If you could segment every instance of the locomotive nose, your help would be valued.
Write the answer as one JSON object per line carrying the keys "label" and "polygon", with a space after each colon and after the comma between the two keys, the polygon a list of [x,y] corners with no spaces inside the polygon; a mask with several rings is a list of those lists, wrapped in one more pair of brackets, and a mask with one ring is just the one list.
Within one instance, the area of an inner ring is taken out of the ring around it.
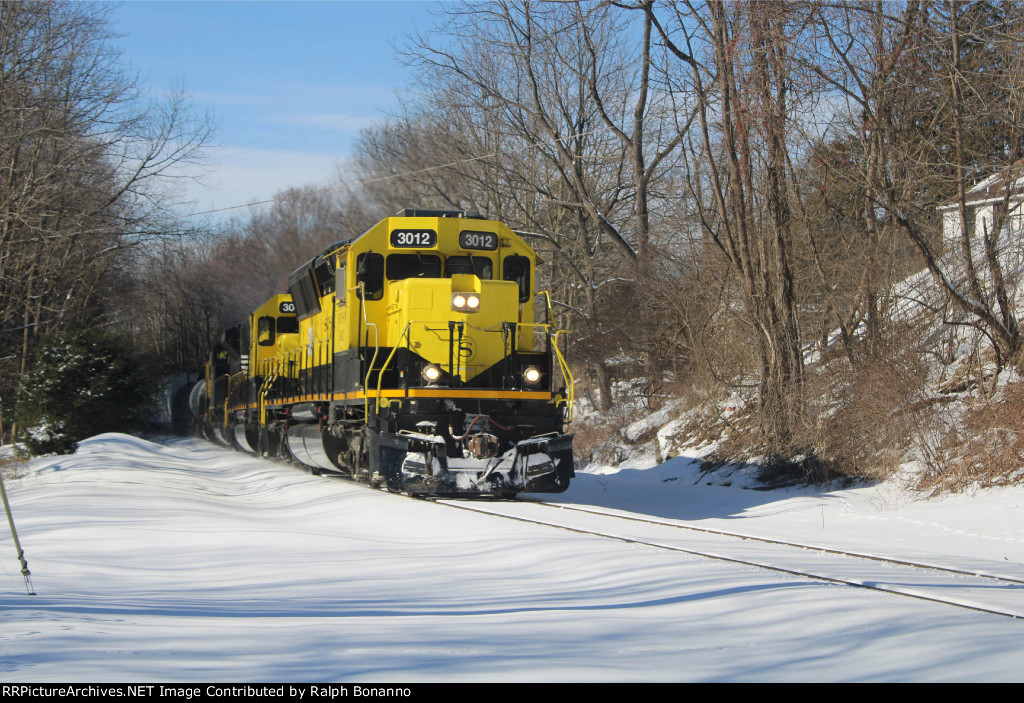
{"label": "locomotive nose", "polygon": [[427,384],[448,385],[465,383],[502,361],[509,352],[510,345],[508,320],[517,320],[519,313],[518,289],[515,283],[482,279],[474,274],[454,274],[449,278],[409,278],[402,282],[403,289],[389,313],[392,331],[396,339],[407,328],[407,339],[402,340],[419,359],[420,367],[411,369],[406,374],[411,377],[421,376]]}

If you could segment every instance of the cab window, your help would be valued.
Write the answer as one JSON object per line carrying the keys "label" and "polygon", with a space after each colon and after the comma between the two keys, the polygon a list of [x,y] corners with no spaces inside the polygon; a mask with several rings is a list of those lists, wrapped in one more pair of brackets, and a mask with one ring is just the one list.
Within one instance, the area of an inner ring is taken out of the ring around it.
{"label": "cab window", "polygon": [[381,254],[371,253],[358,254],[356,265],[356,282],[362,284],[362,288],[358,294],[362,298],[364,289],[366,300],[379,300],[383,297],[384,279],[384,259]]}
{"label": "cab window", "polygon": [[309,269],[305,268],[289,279],[289,292],[295,305],[296,310],[299,320],[304,319],[320,311],[320,304],[313,278]]}
{"label": "cab window", "polygon": [[275,338],[275,318],[268,316],[263,316],[258,319],[257,324],[257,343],[261,346],[268,346],[273,345]]}
{"label": "cab window", "polygon": [[298,319],[295,317],[279,317],[277,320],[277,334],[283,334],[298,333],[299,329]]}
{"label": "cab window", "polygon": [[334,272],[334,263],[329,259],[322,262],[314,268],[314,274],[320,297],[323,297],[333,292],[335,283]]}
{"label": "cab window", "polygon": [[402,254],[392,254],[387,257],[387,279],[394,281],[417,277],[422,278],[442,278],[441,258],[435,255],[415,254]]}
{"label": "cab window", "polygon": [[445,277],[450,277],[456,274],[474,274],[479,278],[483,280],[491,280],[493,277],[493,263],[488,257],[482,256],[473,256],[451,256],[446,259],[445,266]]}
{"label": "cab window", "polygon": [[528,257],[516,255],[506,257],[503,261],[503,280],[516,282],[519,287],[519,302],[523,303],[529,300],[531,295],[531,272],[530,261]]}

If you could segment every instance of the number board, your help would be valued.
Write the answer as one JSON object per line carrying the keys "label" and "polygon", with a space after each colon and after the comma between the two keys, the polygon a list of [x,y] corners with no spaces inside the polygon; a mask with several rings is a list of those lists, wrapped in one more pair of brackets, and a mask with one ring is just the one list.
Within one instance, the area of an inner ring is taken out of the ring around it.
{"label": "number board", "polygon": [[396,229],[391,231],[390,238],[390,245],[394,248],[432,248],[436,246],[437,242],[437,234],[434,230],[428,229]]}
{"label": "number board", "polygon": [[493,251],[498,248],[498,238],[497,234],[490,232],[482,232],[465,230],[461,232],[459,238],[460,248],[465,249],[469,249]]}
{"label": "number board", "polygon": [[295,314],[296,310],[295,303],[293,302],[287,301],[279,303],[279,313],[284,314]]}

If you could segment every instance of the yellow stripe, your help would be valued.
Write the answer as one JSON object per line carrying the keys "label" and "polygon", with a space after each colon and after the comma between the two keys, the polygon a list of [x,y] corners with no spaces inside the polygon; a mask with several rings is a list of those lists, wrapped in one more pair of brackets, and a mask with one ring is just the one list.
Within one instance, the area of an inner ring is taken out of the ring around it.
{"label": "yellow stripe", "polygon": [[[551,392],[531,391],[471,390],[439,388],[435,389],[398,389],[382,390],[380,397],[389,398],[454,398],[508,400],[552,400]],[[276,399],[268,399],[267,405],[274,408],[302,402],[322,402],[332,400],[360,400],[379,397],[375,389],[367,393],[359,391],[344,393],[336,393],[332,396],[322,395],[307,395]],[[232,409],[247,409],[256,408],[255,404],[254,405],[236,406]]]}
{"label": "yellow stripe", "polygon": [[[552,396],[549,392],[449,389],[409,389],[408,391],[400,389],[386,390],[381,391],[380,397],[389,398],[459,398],[494,399],[545,400],[550,400]],[[333,400],[374,398],[378,396],[377,392],[371,390],[368,394],[359,391],[333,395]]]}
{"label": "yellow stripe", "polygon": [[282,398],[269,398],[266,402],[267,406],[272,407],[280,407],[284,405],[289,405],[304,402],[324,402],[332,400],[330,395],[303,395],[301,396],[294,396]]}
{"label": "yellow stripe", "polygon": [[244,404],[240,405],[234,405],[227,408],[228,412],[236,412],[242,410],[246,410],[255,408],[256,406],[249,404]]}

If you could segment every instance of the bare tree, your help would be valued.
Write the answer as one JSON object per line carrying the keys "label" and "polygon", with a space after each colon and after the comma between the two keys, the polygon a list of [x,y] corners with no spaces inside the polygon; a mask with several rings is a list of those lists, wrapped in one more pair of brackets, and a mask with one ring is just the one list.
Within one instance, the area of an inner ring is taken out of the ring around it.
{"label": "bare tree", "polygon": [[180,91],[161,101],[145,102],[108,45],[107,10],[98,6],[60,2],[0,2],[0,304],[0,361],[3,371],[25,371],[31,339],[40,331],[55,331],[96,321],[101,297],[109,283],[110,267],[123,250],[149,237],[177,232],[177,225],[166,217],[175,200],[173,181],[189,176],[185,167],[194,164],[211,133],[210,120],[193,117]]}
{"label": "bare tree", "polygon": [[[1020,7],[1014,4],[913,2],[900,5],[866,2],[823,8],[816,70],[821,79],[849,101],[848,115],[857,118],[839,138],[859,145],[853,167],[832,174],[859,179],[866,244],[871,254],[862,279],[859,305],[845,321],[844,330],[857,326],[864,303],[868,309],[869,332],[883,316],[880,285],[892,282],[872,278],[886,252],[887,232],[897,232],[914,248],[965,323],[976,325],[991,339],[999,367],[1016,356],[1021,348],[1020,327],[1012,299],[1016,281],[1006,268],[1007,218],[1020,168],[1022,119]],[[1001,185],[985,195],[1005,200],[978,232],[975,227],[973,183],[996,171]],[[955,237],[944,240],[939,206],[946,207]]]}
{"label": "bare tree", "polygon": [[[795,286],[791,265],[793,234],[791,203],[794,195],[789,176],[789,150],[792,138],[791,73],[791,41],[799,29],[799,7],[781,3],[733,4],[713,2],[698,8],[688,3],[685,15],[678,9],[677,21],[685,43],[678,45],[660,22],[654,22],[663,41],[690,70],[698,104],[700,140],[688,153],[691,190],[698,199],[698,215],[708,243],[724,256],[735,275],[759,360],[757,413],[761,446],[771,455],[785,457],[794,450],[794,435],[803,417],[803,368]],[[707,52],[707,67],[693,47],[704,47]],[[653,18],[654,7],[645,10]]]}

